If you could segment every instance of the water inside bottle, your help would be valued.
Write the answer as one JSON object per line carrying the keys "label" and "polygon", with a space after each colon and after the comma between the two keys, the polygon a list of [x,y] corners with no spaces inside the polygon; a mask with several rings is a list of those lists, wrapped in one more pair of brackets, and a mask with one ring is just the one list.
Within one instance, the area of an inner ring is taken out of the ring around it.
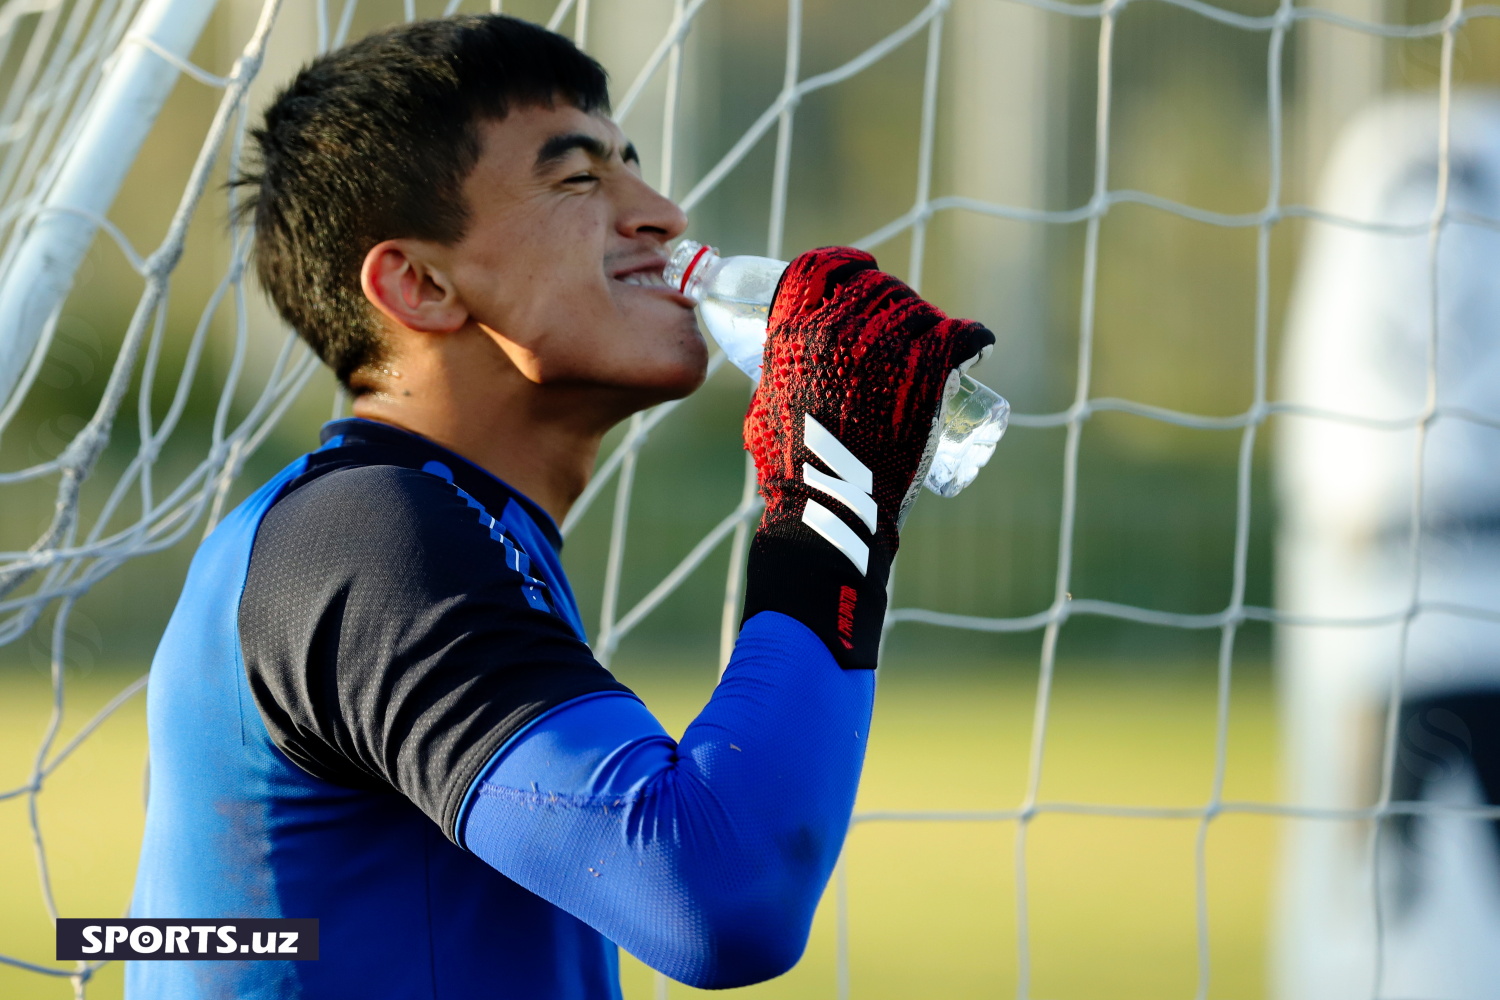
{"label": "water inside bottle", "polygon": [[699,302],[699,311],[704,323],[731,363],[757,382],[760,378],[769,307],[767,303],[715,296]]}
{"label": "water inside bottle", "polygon": [[946,403],[938,444],[924,484],[930,491],[947,498],[954,497],[973,481],[981,467],[987,463],[1007,427],[1010,407],[1005,399],[966,375],[961,375],[957,391]]}

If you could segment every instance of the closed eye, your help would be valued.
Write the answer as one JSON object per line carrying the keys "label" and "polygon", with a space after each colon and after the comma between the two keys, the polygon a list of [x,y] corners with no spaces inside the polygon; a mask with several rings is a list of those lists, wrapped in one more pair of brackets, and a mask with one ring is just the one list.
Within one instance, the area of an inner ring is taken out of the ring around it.
{"label": "closed eye", "polygon": [[570,184],[587,183],[596,182],[599,178],[595,175],[591,173],[582,173],[566,177],[563,183]]}

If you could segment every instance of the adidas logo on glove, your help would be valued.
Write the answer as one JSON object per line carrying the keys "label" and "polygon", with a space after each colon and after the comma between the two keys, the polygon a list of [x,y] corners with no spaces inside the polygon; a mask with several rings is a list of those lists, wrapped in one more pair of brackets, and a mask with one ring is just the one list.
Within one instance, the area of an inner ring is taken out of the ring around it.
{"label": "adidas logo on glove", "polygon": [[[835,474],[825,474],[809,463],[803,463],[802,472],[805,484],[837,501],[858,517],[872,534],[876,531],[877,509],[873,496],[873,477],[870,469],[856,458],[842,443],[809,414],[804,414],[804,445]],[[809,497],[801,521],[833,545],[851,561],[863,576],[868,570],[869,546],[841,519],[826,507]]]}

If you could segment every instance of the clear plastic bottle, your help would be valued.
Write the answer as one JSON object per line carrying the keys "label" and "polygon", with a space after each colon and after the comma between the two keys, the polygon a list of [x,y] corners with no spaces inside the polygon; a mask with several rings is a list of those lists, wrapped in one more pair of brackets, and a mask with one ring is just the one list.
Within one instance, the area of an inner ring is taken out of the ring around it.
{"label": "clear plastic bottle", "polygon": [[[697,302],[701,319],[730,362],[757,382],[760,378],[770,303],[787,262],[752,256],[721,257],[713,248],[685,239],[675,248],[664,274],[666,282]],[[940,439],[924,485],[939,496],[953,497],[966,487],[989,460],[1008,423],[1010,408],[1007,400],[966,375],[961,375],[956,394],[947,401]]]}

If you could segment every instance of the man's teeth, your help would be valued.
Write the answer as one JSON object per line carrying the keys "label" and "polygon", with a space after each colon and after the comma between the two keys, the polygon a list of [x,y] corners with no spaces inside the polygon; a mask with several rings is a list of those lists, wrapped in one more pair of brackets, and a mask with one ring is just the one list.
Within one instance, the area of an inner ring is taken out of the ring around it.
{"label": "man's teeth", "polygon": [[647,272],[634,272],[621,276],[617,280],[627,284],[652,287],[668,287],[661,274],[657,272],[645,271]]}

